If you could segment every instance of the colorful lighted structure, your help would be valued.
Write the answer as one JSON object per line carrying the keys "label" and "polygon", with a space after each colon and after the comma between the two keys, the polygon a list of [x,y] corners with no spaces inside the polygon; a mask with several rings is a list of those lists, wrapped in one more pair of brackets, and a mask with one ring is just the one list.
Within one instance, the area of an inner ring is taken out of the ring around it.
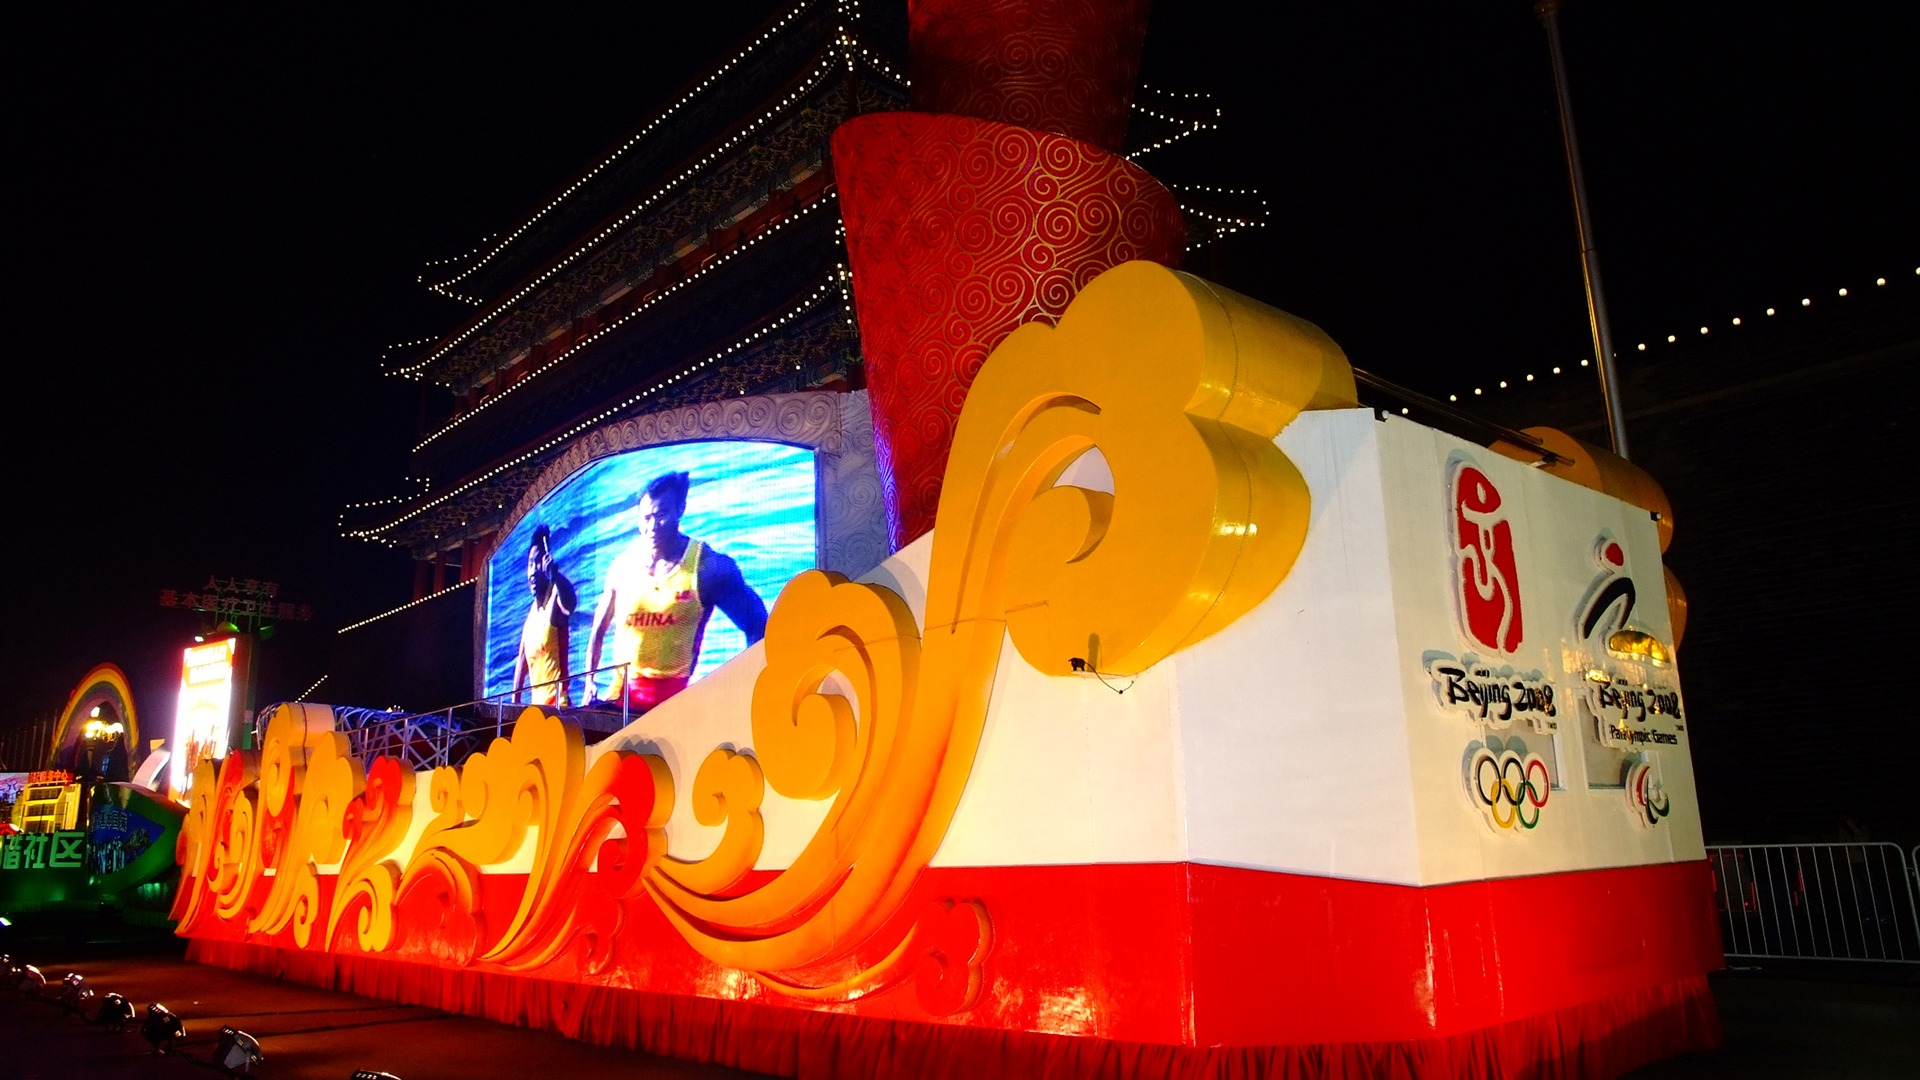
{"label": "colorful lighted structure", "polygon": [[[1720,962],[1675,659],[1685,612],[1660,564],[1673,519],[1652,480],[1626,463],[1548,431],[1536,446],[1476,443],[1362,406],[1342,350],[1311,324],[1173,269],[1185,242],[1176,205],[1152,177],[1117,154],[1146,4],[920,3],[911,9],[915,110],[848,119],[832,140],[893,553],[869,573],[801,572],[773,603],[763,641],[594,746],[562,712],[530,707],[481,753],[428,772],[358,755],[327,706],[283,705],[267,716],[262,745],[201,766],[178,851],[184,879],[175,912],[197,958],[783,1075],[1377,1075],[1422,1070],[1463,1075],[1611,1074],[1718,1037],[1704,974]],[[582,464],[617,440],[589,429],[578,434]]]}
{"label": "colorful lighted structure", "polygon": [[8,834],[0,837],[0,912],[12,915],[53,912],[97,918],[109,910],[132,921],[161,922],[172,896],[181,808],[134,781],[133,765],[142,758],[138,718],[124,674],[111,663],[90,670],[73,690],[61,715],[40,770],[0,776],[4,800],[11,803]]}

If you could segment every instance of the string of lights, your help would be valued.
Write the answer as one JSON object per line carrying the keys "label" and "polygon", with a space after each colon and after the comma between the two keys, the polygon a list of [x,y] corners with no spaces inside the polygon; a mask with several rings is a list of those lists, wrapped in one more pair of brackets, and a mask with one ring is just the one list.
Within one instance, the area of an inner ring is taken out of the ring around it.
{"label": "string of lights", "polygon": [[320,686],[326,682],[329,676],[328,674],[322,674],[318,679],[293,699],[297,702],[306,702],[311,696]]}
{"label": "string of lights", "polygon": [[419,489],[411,493],[404,493],[380,498],[347,503],[336,519],[336,526],[341,529],[344,537],[346,513],[352,510],[381,506],[399,504],[419,497],[431,489],[431,478],[407,478],[419,485]]}
{"label": "string of lights", "polygon": [[777,104],[629,210],[566,256],[551,265],[513,294],[497,303],[491,310],[415,364],[394,370],[393,374],[417,379],[425,368],[448,353],[595,247],[621,230],[630,222],[784,111],[822,84],[836,67],[834,61],[830,57],[815,67],[802,85]]}
{"label": "string of lights", "polygon": [[[1136,98],[1132,106],[1134,111],[1180,128],[1175,134],[1155,141],[1126,155],[1127,159],[1136,161],[1148,154],[1170,145],[1198,132],[1218,130],[1222,112],[1217,106],[1212,108],[1212,119],[1178,117],[1144,105]],[[1211,102],[1211,94],[1204,92],[1181,92],[1164,90],[1141,82],[1140,91],[1179,101]]]}
{"label": "string of lights", "polygon": [[847,303],[849,277],[844,264],[837,264],[829,279],[786,313],[721,350],[693,364],[508,460],[400,516],[381,525],[366,529],[343,529],[341,537],[398,545],[381,534],[432,509],[504,472],[563,444],[592,427],[705,370],[778,330],[815,307],[823,297],[837,291]]}
{"label": "string of lights", "polygon": [[[481,255],[486,249],[486,245],[499,235],[495,233],[482,238],[475,248],[455,256],[434,260],[430,260],[422,264],[425,269],[437,266],[458,264]],[[425,274],[417,275],[416,281],[425,284]]]}
{"label": "string of lights", "polygon": [[392,343],[382,349],[379,358],[379,365],[383,373],[392,373],[387,371],[388,355],[396,350],[416,348],[438,340],[438,336],[429,336],[405,342]]}
{"label": "string of lights", "polygon": [[[1814,307],[1814,299],[1809,296],[1801,299],[1798,306],[1804,309]],[[1780,309],[1771,306],[1764,309],[1764,317],[1777,317]],[[1468,396],[1485,396],[1486,386],[1475,386]],[[1850,290],[1844,286],[1836,290],[1836,297],[1843,299],[1850,295]],[[1730,318],[1730,326],[1737,327],[1747,325],[1740,316]],[[1678,334],[1668,334],[1665,342],[1676,345],[1682,337]],[[1501,379],[1496,382],[1496,389],[1509,389],[1511,380]],[[1886,277],[1877,277],[1874,283],[1876,287],[1885,287],[1890,283]],[[1534,373],[1526,373],[1520,382],[1525,383],[1537,381]],[[1461,394],[1457,392],[1446,395],[1449,402],[1460,402]],[[1591,359],[1584,358],[1579,360],[1577,366],[1583,368],[1591,367]],[[1551,366],[1550,373],[1557,376],[1564,372],[1563,366]],[[1711,326],[1701,325],[1698,329],[1698,335],[1710,334]],[[1637,352],[1648,352],[1648,343],[1641,342],[1636,345]],[[1920,267],[1916,267],[1914,273],[1920,277]],[[1402,413],[1409,411],[1402,408]]]}
{"label": "string of lights", "polygon": [[1189,243],[1184,250],[1191,252],[1201,249],[1218,240],[1221,236],[1247,229],[1264,228],[1268,226],[1267,201],[1261,197],[1259,216],[1252,218],[1216,213],[1193,206],[1190,202],[1177,198],[1182,193],[1194,193],[1240,197],[1259,196],[1259,189],[1224,188],[1207,185],[1171,183],[1164,185],[1176,195],[1176,201],[1184,217],[1191,221],[1198,219],[1212,225],[1211,233]]}
{"label": "string of lights", "polygon": [[[340,628],[335,634],[344,634],[446,595],[473,584],[475,579],[468,579],[389,610]],[[316,683],[314,687],[309,688],[308,694],[320,684]]]}
{"label": "string of lights", "polygon": [[610,168],[626,153],[695,100],[706,90],[822,0],[803,0],[732,57],[718,67],[612,152],[538,210],[477,261],[455,276],[426,286],[437,293],[465,279],[486,265],[527,231],[601,173]]}
{"label": "string of lights", "polygon": [[833,198],[827,197],[775,223],[738,246],[707,263],[688,277],[663,289],[630,311],[581,339],[566,349],[552,356],[514,382],[430,434],[412,448],[416,452],[484,411],[559,363],[712,272],[726,265],[736,257],[790,225],[802,220]]}

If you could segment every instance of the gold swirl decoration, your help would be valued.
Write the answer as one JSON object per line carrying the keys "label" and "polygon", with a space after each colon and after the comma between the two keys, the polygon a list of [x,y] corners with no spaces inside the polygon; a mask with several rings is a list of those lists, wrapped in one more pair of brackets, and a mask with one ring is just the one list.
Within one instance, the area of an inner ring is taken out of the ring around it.
{"label": "gold swirl decoration", "polygon": [[[522,849],[529,829],[535,830],[532,865],[519,904],[497,935],[482,924],[480,937],[492,940],[477,957],[513,970],[528,970],[549,962],[576,941],[585,941],[587,971],[602,970],[611,957],[610,938],[618,927],[618,907],[604,901],[635,894],[641,872],[665,850],[665,822],[673,803],[673,781],[661,758],[622,751],[607,753],[587,771],[581,728],[531,707],[520,713],[510,738],[500,738],[458,768],[435,769],[429,796],[436,815],[417,845],[399,883],[400,894],[430,874],[446,880],[454,905],[477,920],[478,866],[506,861]],[[588,892],[588,872],[599,862],[599,892]]]}
{"label": "gold swirl decoration", "polygon": [[341,860],[346,842],[340,827],[351,801],[359,795],[365,781],[360,762],[351,756],[346,735],[333,730],[332,710],[322,705],[282,704],[267,717],[258,781],[258,826],[255,830],[256,866],[275,868],[267,889],[247,923],[251,933],[275,934],[291,925],[297,945],[308,946],[313,927],[321,918],[317,864],[332,864]]}
{"label": "gold swirl decoration", "polygon": [[189,805],[177,835],[175,856],[182,873],[168,917],[176,922],[179,933],[186,934],[199,923],[206,909],[206,901],[210,893],[211,868],[218,776],[211,760],[204,760],[196,766],[191,780]]}
{"label": "gold swirl decoration", "polygon": [[253,750],[230,751],[220,764],[211,818],[212,826],[205,878],[212,902],[212,914],[223,922],[244,919],[247,901],[257,880],[263,876],[262,851],[255,839],[257,817],[254,803],[248,794],[258,776],[259,754]]}
{"label": "gold swirl decoration", "polygon": [[347,849],[337,877],[326,937],[328,944],[335,940],[344,917],[359,904],[360,916],[355,925],[355,941],[360,949],[370,952],[384,951],[392,943],[395,927],[393,909],[398,890],[400,869],[391,859],[411,826],[416,775],[393,757],[380,757],[366,771],[362,794],[347,805],[343,831]]}
{"label": "gold swirl decoration", "polygon": [[[1224,627],[1272,592],[1304,543],[1310,501],[1304,480],[1272,440],[1303,409],[1352,406],[1357,400],[1350,367],[1338,347],[1312,325],[1155,263],[1133,262],[1108,270],[1080,293],[1055,327],[1029,323],[1004,340],[980,370],[962,411],[936,518],[924,638],[900,596],[816,570],[793,579],[773,607],[751,710],[755,749],[767,783],[791,799],[833,800],[821,828],[785,871],[740,896],[718,896],[711,884],[732,875],[671,863],[654,865],[645,881],[669,919],[701,954],[721,965],[747,970],[776,991],[815,1000],[846,1000],[899,981],[924,959],[908,946],[924,919],[880,962],[847,974],[846,965],[898,913],[941,842],[970,773],[1005,637],[1041,672],[1069,674],[1075,658],[1108,673],[1135,673]],[[955,964],[951,948],[939,954],[934,981],[962,986],[933,996],[958,1009],[973,1000],[991,926],[981,910],[973,944]],[[1114,480],[1112,493],[1058,483],[1068,468],[1090,451],[1102,454]],[[757,799],[748,795],[755,812],[731,813],[716,859],[757,847]],[[852,699],[824,688],[833,674],[852,687]]]}

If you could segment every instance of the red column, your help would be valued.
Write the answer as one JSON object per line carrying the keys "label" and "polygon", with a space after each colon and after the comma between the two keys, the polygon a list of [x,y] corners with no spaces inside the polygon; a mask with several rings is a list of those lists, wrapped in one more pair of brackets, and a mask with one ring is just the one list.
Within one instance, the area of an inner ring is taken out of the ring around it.
{"label": "red column", "polygon": [[833,147],[891,537],[896,550],[932,527],[955,421],[976,372],[987,355],[1011,330],[1032,319],[1056,320],[1087,281],[1121,262],[1142,258],[1177,266],[1185,243],[1184,225],[1172,196],[1147,173],[1118,155],[1146,22],[1146,0],[934,0],[913,5],[910,30],[916,107],[940,111],[873,114],[852,119],[835,133]]}

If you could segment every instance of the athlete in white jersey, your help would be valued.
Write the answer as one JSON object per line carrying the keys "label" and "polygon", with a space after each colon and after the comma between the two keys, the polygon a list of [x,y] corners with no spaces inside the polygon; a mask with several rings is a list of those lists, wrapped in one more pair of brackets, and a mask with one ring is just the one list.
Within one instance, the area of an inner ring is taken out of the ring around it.
{"label": "athlete in white jersey", "polygon": [[764,602],[746,585],[734,560],[679,531],[691,479],[683,472],[663,475],[649,484],[639,504],[636,541],[610,566],[592,626],[588,652],[588,671],[600,668],[603,638],[610,625],[615,629],[613,663],[627,665],[610,680],[608,700],[625,700],[631,710],[648,710],[684,688],[696,667],[704,629],[713,609],[717,606],[741,629],[750,645],[764,637],[767,616]]}

